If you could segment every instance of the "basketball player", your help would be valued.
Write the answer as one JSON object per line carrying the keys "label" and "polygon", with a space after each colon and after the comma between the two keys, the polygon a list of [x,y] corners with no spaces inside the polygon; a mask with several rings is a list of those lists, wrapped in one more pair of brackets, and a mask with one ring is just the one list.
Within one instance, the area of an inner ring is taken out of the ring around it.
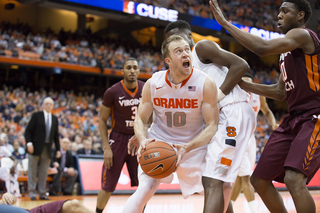
{"label": "basketball player", "polygon": [[[249,69],[248,65],[244,60],[232,53],[222,49],[214,42],[207,40],[203,40],[195,44],[192,37],[192,32],[189,24],[182,20],[169,23],[165,30],[167,38],[173,34],[180,35],[186,39],[193,50],[192,52],[193,66],[207,73],[216,83],[218,87],[219,117],[219,128],[212,141],[208,146],[206,158],[206,166],[203,172],[202,182],[205,190],[205,197],[204,212],[210,212],[221,213],[226,211],[229,203],[232,188],[231,183],[236,180],[240,165],[246,149],[249,139],[253,133],[256,121],[254,112],[252,108],[248,103],[249,98],[249,94],[240,88],[237,84],[241,78]],[[228,212],[232,212],[231,204]]]}
{"label": "basketball player", "polygon": [[[236,182],[235,182],[232,187],[231,197],[231,201],[233,204],[242,190],[248,202],[251,213],[257,213],[257,205],[254,194],[254,190],[250,182],[250,176],[253,170],[255,164],[256,158],[256,140],[253,134],[250,139],[244,156],[242,161]],[[265,116],[268,122],[271,126],[273,131],[277,126],[275,118],[266,101],[265,97],[261,96],[251,93],[250,95],[250,99],[249,103],[254,110],[256,118],[260,109]],[[246,81],[253,82],[253,77],[250,73],[246,73],[242,79]]]}
{"label": "basketball player", "polygon": [[[127,143],[134,133],[133,128],[133,122],[137,113],[138,106],[140,102],[142,90],[144,82],[137,80],[140,71],[137,60],[131,57],[124,61],[122,72],[124,76],[123,80],[122,80],[111,87],[106,91],[103,97],[103,102],[100,108],[99,124],[99,128],[102,140],[104,151],[104,164],[102,170],[102,175],[101,179],[102,183],[102,189],[98,192],[96,211],[98,213],[102,213],[109,199],[111,194],[115,189],[117,183],[124,163],[126,163],[131,180],[131,186],[137,186],[138,182],[137,171],[138,165],[136,156],[132,156],[128,154]],[[108,134],[107,121],[110,115],[112,115],[112,131],[110,134],[110,139],[108,139]]]}
{"label": "basketball player", "polygon": [[317,34],[304,26],[311,15],[312,11],[308,0],[284,0],[279,9],[278,20],[278,28],[285,36],[281,38],[273,39],[268,41],[243,31],[235,27],[224,18],[216,0],[211,0],[210,3],[213,13],[217,21],[236,39],[247,48],[258,55],[262,56],[276,54],[281,54],[279,62],[282,75],[277,83],[272,85],[264,85],[245,82],[241,83],[242,87],[251,92],[274,99],[282,100],[286,97],[289,113],[283,118],[283,122],[280,125],[271,135],[266,145],[255,170],[251,178],[251,182],[258,193],[270,211],[278,213],[287,212],[281,197],[272,183],[273,180],[285,183],[293,199],[296,209],[298,213],[315,213],[316,209],[314,201],[306,186],[317,171],[320,165],[320,145],[319,141],[320,109],[319,72],[320,43]]}
{"label": "basketball player", "polygon": [[[161,50],[165,61],[170,68],[166,71],[160,71],[154,74],[146,83],[143,89],[142,98],[134,126],[135,134],[140,144],[140,150],[145,148],[146,144],[155,140],[163,141],[172,144],[176,147],[178,156],[178,166],[176,170],[182,193],[184,198],[188,198],[191,194],[204,192],[201,182],[201,173],[205,162],[206,144],[210,142],[218,127],[218,116],[217,89],[213,80],[200,70],[192,68],[192,56],[189,44],[180,36],[173,35],[163,42]],[[139,185],[137,190],[127,201],[123,210],[124,213],[141,213],[145,205],[154,194],[160,183],[170,183],[173,178],[173,174],[163,179],[155,179],[146,175],[139,165]],[[153,112],[153,122],[147,132],[145,127],[148,123],[148,119]]]}
{"label": "basketball player", "polygon": [[[44,213],[48,212],[53,213],[94,213],[94,212],[88,209],[81,204],[80,204],[78,200],[74,199],[75,200],[68,200],[56,201],[39,206],[27,211],[28,212],[33,213]],[[26,210],[20,209],[22,208],[12,207],[12,208],[6,205],[13,205],[16,203],[17,199],[15,196],[9,193],[5,193],[0,201],[0,212],[10,213],[25,212]]]}

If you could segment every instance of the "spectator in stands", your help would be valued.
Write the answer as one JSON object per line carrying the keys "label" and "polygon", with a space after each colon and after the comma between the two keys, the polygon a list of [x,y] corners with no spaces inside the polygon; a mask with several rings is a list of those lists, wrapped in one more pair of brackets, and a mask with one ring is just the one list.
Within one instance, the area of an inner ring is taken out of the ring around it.
{"label": "spectator in stands", "polygon": [[96,154],[96,153],[92,148],[92,141],[87,139],[84,139],[82,143],[83,143],[83,148],[79,149],[78,148],[77,154],[82,154],[87,155]]}
{"label": "spectator in stands", "polygon": [[25,154],[20,154],[23,153],[24,153],[24,149],[21,147],[19,142],[18,139],[14,139],[13,143],[13,147],[14,149],[12,153],[12,154],[17,160],[21,160],[25,159]]}
{"label": "spectator in stands", "polygon": [[0,140],[2,140],[4,144],[4,145],[11,153],[13,150],[13,146],[12,145],[8,143],[8,141],[9,143],[8,138],[6,133],[2,132],[1,134],[0,132]]}
{"label": "spectator in stands", "polygon": [[[72,193],[73,187],[75,182],[76,182],[78,175],[78,171],[74,169],[74,164],[73,157],[71,151],[68,150],[70,145],[70,141],[68,138],[64,138],[60,140],[60,145],[61,157],[59,158],[55,158],[55,156],[52,160],[53,164],[53,166],[57,168],[58,172],[58,173],[53,175],[52,186],[50,191],[50,195],[56,196],[62,190],[64,195],[71,195]],[[61,188],[61,181],[63,177],[67,179],[64,185],[65,187]],[[54,155],[54,151],[52,156],[53,157]]]}
{"label": "spectator in stands", "polygon": [[6,185],[6,188],[9,193],[13,194],[18,197],[20,197],[21,196],[19,188],[19,184],[17,179],[18,177],[18,169],[17,167],[18,161],[13,157],[11,152],[5,146],[4,147],[5,143],[3,138],[0,138],[0,159],[4,157],[8,157],[13,161],[13,165],[12,166],[8,165],[4,165],[0,163],[0,179],[4,181]]}
{"label": "spectator in stands", "polygon": [[38,173],[38,182],[39,198],[42,200],[50,200],[46,195],[46,182],[48,171],[49,166],[51,161],[51,150],[53,142],[55,142],[56,152],[56,157],[58,158],[61,156],[59,139],[58,124],[58,120],[56,116],[52,115],[53,101],[49,96],[43,100],[43,111],[34,112],[25,132],[25,136],[27,143],[28,159],[28,187],[29,195],[31,200],[37,200],[36,197],[37,175]]}
{"label": "spectator in stands", "polygon": [[94,142],[93,144],[93,148],[92,148],[96,153],[97,154],[103,155],[103,153],[104,155],[103,150],[101,146],[101,143],[98,142]]}
{"label": "spectator in stands", "polygon": [[72,155],[76,155],[77,153],[78,148],[77,147],[77,143],[73,142],[71,142],[69,148],[70,152],[71,150]]}

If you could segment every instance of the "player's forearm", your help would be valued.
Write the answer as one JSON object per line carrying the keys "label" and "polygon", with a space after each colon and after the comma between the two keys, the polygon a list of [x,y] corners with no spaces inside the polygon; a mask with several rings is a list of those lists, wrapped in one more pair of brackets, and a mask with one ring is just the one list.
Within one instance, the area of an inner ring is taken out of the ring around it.
{"label": "player's forearm", "polygon": [[99,118],[99,128],[101,140],[102,141],[103,149],[107,149],[110,148],[108,137],[108,129],[106,121],[102,120],[104,119]]}
{"label": "player's forearm", "polygon": [[206,127],[198,136],[188,143],[186,145],[186,151],[188,152],[194,149],[198,148],[207,144],[211,141],[212,137],[214,136],[218,129],[218,123],[212,123]]}
{"label": "player's forearm", "polygon": [[240,60],[239,58],[239,62],[235,64],[230,67],[228,72],[224,81],[220,87],[220,90],[226,95],[237,85],[245,73],[249,71],[250,69],[249,65],[243,60]]}
{"label": "player's forearm", "polygon": [[147,134],[148,124],[147,122],[143,122],[140,117],[137,117],[134,122],[134,131],[135,135],[137,138],[139,142],[139,143],[144,140],[147,139]]}
{"label": "player's forearm", "polygon": [[282,101],[285,97],[285,93],[280,89],[279,89],[277,84],[268,85],[262,84],[253,83],[244,81],[241,80],[239,83],[240,87],[245,90],[245,91],[250,92],[267,97],[273,99]]}
{"label": "player's forearm", "polygon": [[269,109],[265,115],[266,118],[268,122],[271,126],[273,130],[274,130],[274,129],[276,126],[276,120],[274,116],[274,115],[270,109]]}
{"label": "player's forearm", "polygon": [[264,45],[266,41],[259,37],[251,34],[238,28],[229,22],[223,22],[221,25],[240,43],[245,47],[256,54],[260,56],[266,55],[267,53],[265,50]]}

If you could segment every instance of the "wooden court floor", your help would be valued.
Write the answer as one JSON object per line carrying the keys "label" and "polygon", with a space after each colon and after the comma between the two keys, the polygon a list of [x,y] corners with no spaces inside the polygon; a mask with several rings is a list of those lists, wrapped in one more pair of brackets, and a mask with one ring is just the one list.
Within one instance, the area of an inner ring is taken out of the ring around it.
{"label": "wooden court floor", "polygon": [[[145,211],[145,213],[202,213],[203,205],[203,195],[194,195],[185,200],[183,199],[181,194],[156,194],[149,202]],[[15,206],[17,206],[28,209],[50,202],[58,200],[69,199],[77,199],[85,206],[95,212],[96,199],[95,195],[85,196],[68,196],[48,197],[52,200],[48,201],[32,201],[27,197],[19,198]],[[104,213],[121,213],[123,206],[130,195],[112,195],[107,206],[104,211]],[[248,205],[243,194],[241,194],[235,203],[234,208],[234,213],[250,213]],[[296,212],[294,206],[293,201],[288,192],[280,192],[289,213],[293,213]],[[312,190],[311,192],[316,204],[317,209],[317,213],[320,213],[320,190]],[[256,193],[256,199],[258,203],[258,213],[267,213],[269,212],[258,195]]]}

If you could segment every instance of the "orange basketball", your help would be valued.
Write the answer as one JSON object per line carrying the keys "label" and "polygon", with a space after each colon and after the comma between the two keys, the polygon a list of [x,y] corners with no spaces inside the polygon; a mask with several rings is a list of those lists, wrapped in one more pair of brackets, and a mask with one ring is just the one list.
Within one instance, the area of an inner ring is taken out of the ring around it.
{"label": "orange basketball", "polygon": [[167,143],[160,141],[156,141],[150,143],[146,145],[146,149],[142,151],[140,159],[140,165],[143,171],[149,176],[153,178],[158,179],[164,178],[168,176],[176,169],[177,157],[176,152],[173,148],[172,146]]}

